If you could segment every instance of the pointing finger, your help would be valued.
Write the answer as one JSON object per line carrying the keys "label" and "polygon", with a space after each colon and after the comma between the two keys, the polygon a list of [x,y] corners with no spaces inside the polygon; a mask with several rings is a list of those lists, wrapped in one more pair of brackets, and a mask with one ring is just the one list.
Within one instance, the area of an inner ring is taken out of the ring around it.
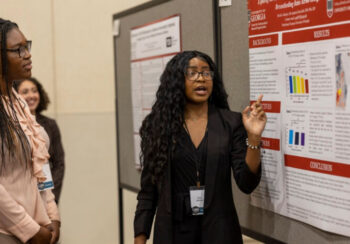
{"label": "pointing finger", "polygon": [[260,94],[258,98],[256,103],[259,104],[261,103],[263,96],[263,94]]}

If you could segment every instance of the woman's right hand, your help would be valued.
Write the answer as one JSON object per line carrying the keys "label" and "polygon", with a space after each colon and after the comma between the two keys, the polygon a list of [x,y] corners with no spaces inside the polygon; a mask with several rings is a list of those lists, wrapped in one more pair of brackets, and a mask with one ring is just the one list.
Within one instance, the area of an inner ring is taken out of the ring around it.
{"label": "woman's right hand", "polygon": [[36,233],[29,241],[30,244],[50,244],[50,243],[52,236],[51,232],[48,228],[41,226],[39,232]]}
{"label": "woman's right hand", "polygon": [[145,235],[143,234],[139,234],[141,235],[136,236],[134,240],[134,244],[146,244],[147,239]]}

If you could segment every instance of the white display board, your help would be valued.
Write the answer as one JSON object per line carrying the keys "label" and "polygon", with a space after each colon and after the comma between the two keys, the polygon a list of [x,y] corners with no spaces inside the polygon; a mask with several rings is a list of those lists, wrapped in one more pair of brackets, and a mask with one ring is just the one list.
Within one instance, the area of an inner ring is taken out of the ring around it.
{"label": "white display board", "polygon": [[349,99],[350,73],[350,1],[333,0],[329,1],[308,0],[280,1],[262,1],[250,0],[248,6],[250,15],[249,32],[250,80],[250,97],[253,101],[260,93],[264,94],[264,107],[268,116],[268,122],[263,135],[262,163],[263,167],[261,183],[252,195],[251,204],[312,225],[324,230],[350,237],[350,103]]}

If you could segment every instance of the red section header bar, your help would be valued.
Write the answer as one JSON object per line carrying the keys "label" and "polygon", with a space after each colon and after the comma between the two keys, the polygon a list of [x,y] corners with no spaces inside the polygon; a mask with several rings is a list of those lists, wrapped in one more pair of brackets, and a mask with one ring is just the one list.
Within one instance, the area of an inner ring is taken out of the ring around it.
{"label": "red section header bar", "polygon": [[267,34],[267,33],[291,30],[296,29],[315,26],[324,25],[350,20],[350,2],[347,0],[248,0],[249,26],[249,35]]}
{"label": "red section header bar", "polygon": [[262,144],[262,148],[267,149],[273,150],[280,151],[280,141],[279,139],[271,138],[267,138],[263,137],[261,138]]}
{"label": "red section header bar", "polygon": [[272,35],[268,35],[251,38],[249,38],[249,48],[256,48],[272,46],[277,46],[278,44],[278,34],[274,34]]}
{"label": "red section header bar", "polygon": [[350,165],[339,163],[332,162],[321,160],[313,159],[290,155],[284,155],[285,161],[285,166],[291,167],[299,169],[311,171],[321,173],[350,178]]}
{"label": "red section header bar", "polygon": [[[281,106],[281,102],[279,101],[262,101],[261,104],[265,112],[274,113],[280,113]],[[252,101],[251,100],[250,105],[254,103],[255,102],[257,101]]]}
{"label": "red section header bar", "polygon": [[337,38],[348,37],[350,36],[350,24],[345,24],[341,25],[338,25],[319,28],[305,30],[292,32],[283,33],[282,38],[282,43],[285,44],[289,44],[307,42],[311,42]]}

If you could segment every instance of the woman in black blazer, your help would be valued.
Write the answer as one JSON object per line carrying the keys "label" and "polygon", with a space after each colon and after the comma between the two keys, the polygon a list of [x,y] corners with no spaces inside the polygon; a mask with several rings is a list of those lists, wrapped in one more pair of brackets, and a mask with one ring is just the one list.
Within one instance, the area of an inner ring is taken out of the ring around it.
{"label": "woman in black blazer", "polygon": [[137,196],[138,202],[134,222],[135,244],[145,243],[149,237],[155,212],[154,244],[211,244],[242,243],[240,227],[233,200],[231,185],[231,167],[234,174],[235,181],[241,190],[246,193],[251,193],[260,182],[260,139],[266,123],[266,116],[261,105],[262,96],[253,104],[245,108],[242,114],[230,111],[227,101],[227,94],[215,65],[209,56],[197,51],[186,51],[178,54],[169,61],[161,77],[155,103],[150,114],[144,120],[140,130],[141,140],[141,161],[143,168],[141,179],[141,189]]}

